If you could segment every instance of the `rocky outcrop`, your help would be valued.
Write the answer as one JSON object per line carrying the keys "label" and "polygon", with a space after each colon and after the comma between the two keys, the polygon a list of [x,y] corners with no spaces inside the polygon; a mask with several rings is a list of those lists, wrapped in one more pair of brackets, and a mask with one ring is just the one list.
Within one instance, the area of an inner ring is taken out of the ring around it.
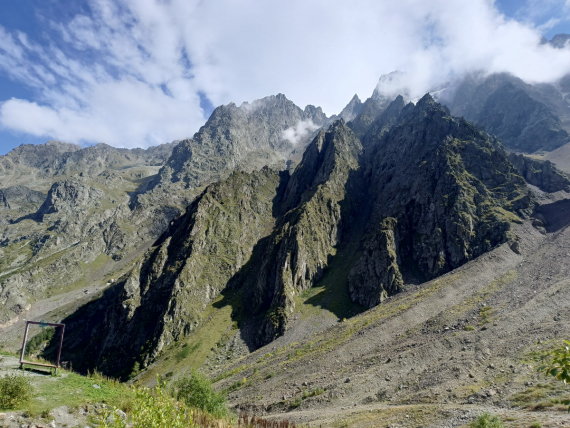
{"label": "rocky outcrop", "polygon": [[[207,122],[191,139],[181,141],[166,164],[160,172],[160,177],[155,186],[181,182],[187,187],[195,188],[228,177],[233,170],[253,171],[267,165],[275,165],[284,166],[287,156],[295,146],[283,137],[283,132],[298,125],[301,121],[309,121],[319,128],[327,118],[319,107],[307,106],[303,111],[281,94],[255,101],[251,104],[245,103],[238,107],[234,103],[216,108]],[[303,146],[306,142],[296,142]],[[310,133],[304,137],[309,138]]]}
{"label": "rocky outcrop", "polygon": [[562,127],[559,119],[543,104],[534,100],[522,90],[508,83],[499,88],[488,97],[476,121],[489,132],[498,136],[506,147],[513,150],[531,153],[539,151],[550,151],[570,142],[570,138],[568,134]]}
{"label": "rocky outcrop", "polygon": [[363,104],[358,115],[350,122],[349,121],[348,125],[358,138],[362,138],[366,133],[373,122],[381,115],[384,110],[384,106],[383,106],[376,100],[372,98],[368,98]]}
{"label": "rocky outcrop", "polygon": [[[371,172],[371,194],[374,198],[374,206],[363,246],[363,254],[349,276],[349,285],[353,299],[358,303],[369,306],[376,304],[387,294],[397,290],[400,280],[396,271],[410,267],[421,274],[422,278],[430,279],[454,269],[506,240],[512,223],[520,221],[519,216],[528,215],[532,208],[531,196],[524,182],[495,141],[464,120],[452,118],[448,111],[427,95],[415,106],[409,103],[402,112],[398,124],[378,142],[378,149],[368,168]],[[368,281],[362,282],[363,275],[368,275]],[[377,293],[372,296],[367,293],[371,290]]]}
{"label": "rocky outcrop", "polygon": [[510,161],[517,169],[527,182],[546,192],[555,192],[563,190],[570,193],[570,180],[567,175],[556,168],[553,163],[547,160],[543,161],[536,160],[522,155],[511,153],[508,157]]}
{"label": "rocky outcrop", "polygon": [[104,192],[98,189],[89,186],[77,179],[71,179],[54,183],[49,192],[44,202],[38,210],[38,215],[41,219],[45,215],[53,213],[63,213],[72,214],[85,209],[93,208],[98,204],[100,199],[104,196]]}
{"label": "rocky outcrop", "polygon": [[344,108],[338,116],[338,118],[343,120],[347,123],[354,119],[361,111],[363,107],[363,104],[356,93],[351,100]]}
{"label": "rocky outcrop", "polygon": [[397,220],[393,218],[385,218],[377,227],[371,226],[369,239],[364,242],[362,250],[363,254],[352,269],[348,286],[352,300],[366,307],[373,307],[379,304],[387,297],[401,291],[403,282],[398,263],[396,228]]}
{"label": "rocky outcrop", "polygon": [[23,206],[31,204],[40,204],[46,199],[46,195],[40,192],[32,190],[25,186],[19,185],[15,185],[4,189],[0,189],[0,210],[4,210],[17,209]]}
{"label": "rocky outcrop", "polygon": [[366,132],[362,138],[363,146],[367,148],[376,146],[376,144],[393,126],[397,124],[401,113],[405,105],[404,98],[400,95],[398,95],[379,116],[366,130]]}

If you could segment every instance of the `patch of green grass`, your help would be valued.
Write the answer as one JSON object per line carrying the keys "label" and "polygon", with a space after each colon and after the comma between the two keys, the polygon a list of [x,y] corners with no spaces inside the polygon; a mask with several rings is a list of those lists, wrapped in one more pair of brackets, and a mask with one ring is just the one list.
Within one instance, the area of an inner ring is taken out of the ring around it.
{"label": "patch of green grass", "polygon": [[289,407],[292,408],[297,408],[302,402],[302,398],[301,396],[297,396],[293,401],[289,403]]}
{"label": "patch of green grass", "polygon": [[189,346],[186,344],[183,345],[182,349],[175,354],[175,358],[177,362],[179,362],[184,359],[185,359],[196,350],[200,347],[201,343],[202,342],[197,342],[199,343],[196,343],[191,346]]}
{"label": "patch of green grass", "polygon": [[472,421],[470,424],[470,428],[504,428],[503,422],[496,416],[492,416],[488,413],[483,413],[482,415],[478,416],[476,420]]}
{"label": "patch of green grass", "polygon": [[570,399],[570,391],[564,384],[546,383],[539,383],[529,387],[525,390],[515,394],[511,398],[512,404],[531,410],[541,410],[549,408],[562,406],[563,402]]}
{"label": "patch of green grass", "polygon": [[494,310],[491,306],[484,306],[479,310],[479,315],[480,319],[479,324],[480,325],[486,324],[491,322],[491,315],[493,314]]}
{"label": "patch of green grass", "polygon": [[471,331],[475,330],[475,327],[471,326],[472,325],[468,325],[464,327],[464,330],[467,331]]}
{"label": "patch of green grass", "polygon": [[[188,408],[182,403],[178,403],[170,397],[166,390],[166,385],[161,382],[154,389],[140,388],[131,390],[133,395],[132,407],[128,413],[131,420],[134,427],[160,427],[179,428],[194,427],[194,423],[195,412]],[[103,428],[125,428],[127,424],[116,411],[116,408],[106,408],[100,416],[96,420],[94,425]]]}
{"label": "patch of green grass", "polygon": [[211,380],[214,383],[218,381],[240,373],[247,369],[250,365],[242,365],[232,370],[223,372],[219,374]]}
{"label": "patch of green grass", "polygon": [[[125,406],[132,394],[132,390],[124,384],[112,379],[108,379],[96,373],[88,376],[83,376],[73,373],[64,373],[55,377],[35,377],[33,381],[35,388],[35,393],[28,403],[17,408],[36,414],[64,405],[71,407],[77,407],[89,403],[113,403],[120,406]],[[101,388],[95,388],[95,384]]]}
{"label": "patch of green grass", "polygon": [[302,393],[302,398],[304,399],[320,395],[324,393],[324,389],[320,387],[317,387],[311,391],[307,390],[304,390]]}

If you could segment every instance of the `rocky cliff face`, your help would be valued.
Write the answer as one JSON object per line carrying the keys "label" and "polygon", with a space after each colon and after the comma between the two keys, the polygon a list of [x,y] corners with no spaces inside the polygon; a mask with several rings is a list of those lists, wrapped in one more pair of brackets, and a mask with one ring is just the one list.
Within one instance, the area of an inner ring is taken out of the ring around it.
{"label": "rocky cliff face", "polygon": [[378,141],[378,148],[371,162],[371,194],[374,199],[374,206],[363,245],[363,255],[350,273],[349,284],[352,298],[357,302],[368,307],[378,304],[383,297],[397,291],[402,284],[401,269],[411,268],[425,278],[433,278],[459,266],[508,239],[511,223],[530,213],[532,206],[531,196],[524,182],[495,141],[464,120],[453,118],[447,109],[434,102],[427,94],[415,107],[411,103],[403,109],[397,125]]}
{"label": "rocky cliff face", "polygon": [[23,208],[28,205],[40,204],[45,200],[46,195],[40,192],[32,190],[25,186],[19,185],[15,185],[4,189],[0,189],[0,210],[11,210],[21,208]]}
{"label": "rocky cliff face", "polygon": [[215,109],[208,121],[191,139],[180,142],[166,164],[161,170],[155,186],[181,182],[187,187],[198,187],[228,177],[233,170],[253,171],[267,165],[274,165],[283,167],[288,156],[296,146],[304,147],[310,135],[309,131],[292,142],[283,131],[296,128],[300,123],[306,123],[311,132],[324,124],[326,117],[320,108],[308,106],[303,111],[283,95],[280,94],[255,101],[251,104],[245,103],[239,107],[232,103]]}
{"label": "rocky cliff face", "polygon": [[76,179],[55,182],[48,193],[47,197],[41,206],[38,211],[38,215],[42,217],[47,214],[56,213],[63,213],[72,214],[87,209],[96,207],[100,203],[100,199],[104,196],[104,192],[98,189],[89,186]]}
{"label": "rocky cliff face", "polygon": [[520,174],[529,183],[536,186],[543,191],[551,193],[563,190],[570,193],[570,181],[567,175],[556,168],[552,162],[548,161],[540,161],[521,155],[511,153],[508,157],[510,162],[516,167]]}
{"label": "rocky cliff face", "polygon": [[359,97],[355,94],[351,100],[345,107],[338,116],[338,119],[342,119],[347,123],[354,119],[361,112],[363,105]]}

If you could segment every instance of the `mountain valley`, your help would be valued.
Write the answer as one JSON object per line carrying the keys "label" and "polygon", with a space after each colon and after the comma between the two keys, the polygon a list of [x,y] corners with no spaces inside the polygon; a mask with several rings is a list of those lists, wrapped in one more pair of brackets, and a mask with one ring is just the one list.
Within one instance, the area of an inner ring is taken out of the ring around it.
{"label": "mountain valley", "polygon": [[[382,77],[372,96],[363,102],[355,95],[340,114],[329,117],[317,106],[298,107],[282,94],[243,104],[219,106],[193,138],[144,149],[119,149],[103,144],[85,147],[54,141],[38,146],[24,145],[0,157],[0,342],[3,351],[18,352],[26,319],[66,323],[62,359],[80,373],[96,370],[131,384],[154,386],[158,375],[172,381],[195,368],[209,375],[216,389],[226,391],[231,410],[318,426],[463,427],[485,410],[500,415],[511,426],[528,426],[537,419],[545,426],[566,426],[561,402],[569,393],[537,372],[539,358],[566,338],[570,324],[568,262],[570,252],[570,108],[564,79],[552,84],[533,85],[507,74],[473,75],[412,101],[405,90],[386,89],[400,78],[395,74]],[[53,360],[54,342],[43,343],[39,356]]]}

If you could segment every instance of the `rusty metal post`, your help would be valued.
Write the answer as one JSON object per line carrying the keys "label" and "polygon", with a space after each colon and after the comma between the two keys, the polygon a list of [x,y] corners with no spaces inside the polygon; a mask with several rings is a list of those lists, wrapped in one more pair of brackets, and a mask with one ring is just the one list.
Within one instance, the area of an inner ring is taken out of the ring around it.
{"label": "rusty metal post", "polygon": [[65,326],[64,324],[61,324],[62,331],[61,332],[59,346],[57,358],[56,362],[55,373],[56,375],[59,366],[61,353],[62,347],[63,338],[64,334]]}
{"label": "rusty metal post", "polygon": [[24,336],[23,343],[20,356],[20,369],[23,369],[23,361],[25,349],[25,346],[27,339],[29,328],[29,321],[27,321],[26,326],[25,334]]}

